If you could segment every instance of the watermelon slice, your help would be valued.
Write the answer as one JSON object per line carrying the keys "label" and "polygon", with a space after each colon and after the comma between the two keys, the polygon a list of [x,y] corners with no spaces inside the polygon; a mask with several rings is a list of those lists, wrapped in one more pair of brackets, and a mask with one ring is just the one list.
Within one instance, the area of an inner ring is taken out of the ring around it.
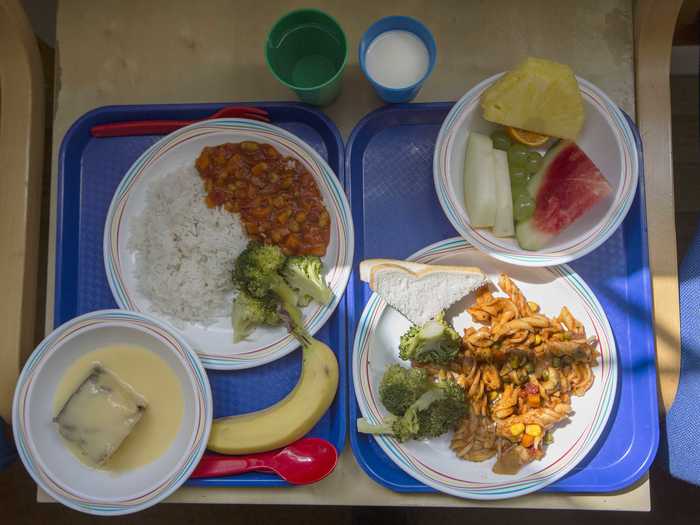
{"label": "watermelon slice", "polygon": [[544,247],[551,239],[578,219],[594,205],[611,192],[610,185],[590,158],[573,141],[561,141],[548,151],[543,160],[540,170],[531,180],[528,189],[535,202],[535,211],[530,219],[516,225],[516,234],[519,245],[526,250],[538,250]]}

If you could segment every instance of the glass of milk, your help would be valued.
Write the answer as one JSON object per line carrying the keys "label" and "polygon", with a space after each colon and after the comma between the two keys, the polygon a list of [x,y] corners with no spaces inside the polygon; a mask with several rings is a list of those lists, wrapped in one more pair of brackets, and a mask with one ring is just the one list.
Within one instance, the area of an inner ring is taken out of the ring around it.
{"label": "glass of milk", "polygon": [[371,26],[362,37],[359,48],[359,59],[361,68],[380,98],[389,103],[408,102],[415,97],[435,65],[437,52],[434,38],[426,26],[414,18],[403,16],[391,16],[380,19]]}

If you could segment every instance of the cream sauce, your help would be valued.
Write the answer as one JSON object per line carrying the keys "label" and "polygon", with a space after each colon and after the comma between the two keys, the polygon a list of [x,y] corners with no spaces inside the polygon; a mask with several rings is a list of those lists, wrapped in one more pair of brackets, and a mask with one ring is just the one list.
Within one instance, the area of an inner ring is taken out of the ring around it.
{"label": "cream sauce", "polygon": [[[130,345],[112,345],[89,352],[74,362],[67,370],[59,384],[54,397],[54,415],[58,413],[72,394],[88,376],[94,365],[99,364],[112,372],[146,399],[148,406],[141,419],[113,456],[98,468],[118,472],[124,472],[147,464],[157,459],[168,449],[178,432],[182,419],[184,407],[181,385],[175,373],[165,361],[157,355],[142,347]],[[64,440],[66,447],[82,462],[94,467],[75,444]]]}

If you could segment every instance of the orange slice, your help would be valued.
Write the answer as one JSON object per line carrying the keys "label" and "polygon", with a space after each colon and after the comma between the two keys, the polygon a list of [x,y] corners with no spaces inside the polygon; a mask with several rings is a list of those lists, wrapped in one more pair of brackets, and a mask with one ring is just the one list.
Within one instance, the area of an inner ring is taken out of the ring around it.
{"label": "orange slice", "polygon": [[506,129],[508,134],[513,140],[530,147],[538,147],[544,145],[549,140],[549,136],[509,126]]}

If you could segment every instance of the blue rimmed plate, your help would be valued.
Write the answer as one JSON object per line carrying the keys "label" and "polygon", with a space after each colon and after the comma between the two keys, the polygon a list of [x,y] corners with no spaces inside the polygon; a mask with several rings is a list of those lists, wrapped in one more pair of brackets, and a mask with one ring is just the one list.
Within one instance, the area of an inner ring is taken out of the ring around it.
{"label": "blue rimmed plate", "polygon": [[[131,167],[118,186],[111,203],[105,223],[103,251],[107,279],[117,304],[122,308],[160,316],[139,289],[135,271],[135,255],[128,245],[132,221],[138,217],[145,206],[146,190],[151,182],[185,165],[192,165],[204,146],[249,140],[270,144],[283,154],[299,159],[314,177],[316,181],[331,219],[331,235],[327,253],[323,259],[327,280],[334,293],[334,300],[328,305],[311,304],[303,310],[305,325],[312,335],[328,320],[337,306],[346,288],[351,269],[354,245],[354,234],[350,208],[339,180],[328,165],[310,146],[294,135],[273,125],[244,119],[219,119],[198,123],[181,129],[163,138],[146,151]],[[298,346],[297,341],[282,327],[257,329],[248,339],[234,344],[230,316],[224,315],[208,325],[197,323],[180,323],[178,327],[200,356],[205,367],[224,370],[251,368],[270,362],[287,354]]]}
{"label": "blue rimmed plate", "polygon": [[472,227],[464,203],[463,171],[466,142],[469,130],[489,134],[498,126],[483,119],[479,103],[482,93],[500,77],[502,73],[484,80],[473,88],[455,104],[444,121],[437,139],[433,161],[433,169],[435,189],[444,213],[460,235],[484,253],[508,263],[527,266],[548,266],[566,263],[585,255],[601,245],[621,225],[634,199],[639,175],[639,160],[634,133],[623,113],[600,89],[584,79],[577,78],[584,103],[585,121],[583,129],[576,142],[598,167],[612,187],[611,195],[597,204],[585,214],[555,237],[546,247],[538,251],[523,250],[514,238],[498,238],[489,229]]}
{"label": "blue rimmed plate", "polygon": [[[18,380],[13,403],[13,430],[18,452],[27,470],[38,485],[56,500],[78,511],[101,515],[116,515],[133,513],[154,505],[167,497],[186,481],[205,451],[212,421],[213,403],[208,377],[198,357],[184,339],[169,326],[150,316],[121,310],[101,310],[77,317],[58,327],[39,344],[26,363]],[[53,423],[54,398],[65,373],[74,362],[87,353],[101,347],[126,344],[138,345],[158,355],[173,371],[179,381],[183,398],[183,414],[179,429],[168,449],[151,463],[123,472],[112,472],[91,468],[82,463],[69,452]]]}
{"label": "blue rimmed plate", "polygon": [[[529,300],[537,303],[546,315],[555,316],[565,304],[582,323],[587,334],[598,336],[600,356],[598,365],[593,368],[595,378],[592,388],[582,397],[572,397],[573,414],[568,423],[555,429],[553,443],[549,446],[543,459],[526,465],[514,476],[496,475],[491,470],[494,460],[478,463],[459,460],[449,448],[450,434],[434,439],[401,443],[389,437],[379,436],[375,438],[388,457],[410,476],[440,491],[460,497],[476,499],[501,499],[519,496],[538,490],[566,475],[592,450],[603,432],[614,405],[617,389],[618,365],[615,341],[606,316],[600,304],[588,286],[572,269],[565,265],[545,268],[535,268],[511,265],[488,257],[458,237],[438,242],[416,253],[408,259],[424,263],[472,266],[480,267],[496,283],[500,272],[508,273]],[[377,294],[373,294],[364,309],[355,334],[352,362],[353,383],[360,411],[371,423],[378,423],[387,413],[378,397],[378,387],[385,368],[392,363],[404,363],[398,356],[399,338],[411,325],[404,317],[388,306]],[[465,312],[453,320],[458,331],[473,324]]]}

